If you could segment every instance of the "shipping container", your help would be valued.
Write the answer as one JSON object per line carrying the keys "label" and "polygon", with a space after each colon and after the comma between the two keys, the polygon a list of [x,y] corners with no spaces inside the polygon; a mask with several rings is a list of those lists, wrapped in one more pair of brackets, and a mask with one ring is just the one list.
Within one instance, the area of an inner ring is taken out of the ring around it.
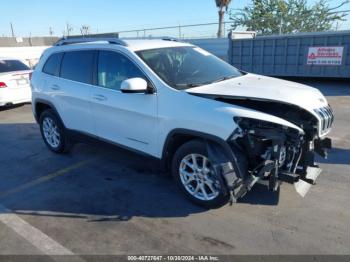
{"label": "shipping container", "polygon": [[297,77],[319,77],[342,78],[350,78],[350,31],[340,31],[336,32],[307,33],[273,36],[259,36],[249,39],[232,39],[232,35],[229,36],[229,53],[228,51],[229,62],[234,66],[244,71],[265,75],[274,76]]}

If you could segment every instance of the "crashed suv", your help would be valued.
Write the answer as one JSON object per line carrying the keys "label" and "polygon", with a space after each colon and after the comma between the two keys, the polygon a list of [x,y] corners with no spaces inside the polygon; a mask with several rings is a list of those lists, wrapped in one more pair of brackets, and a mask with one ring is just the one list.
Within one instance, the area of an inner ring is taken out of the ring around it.
{"label": "crashed suv", "polygon": [[32,76],[32,104],[35,117],[40,126],[42,137],[49,149],[57,153],[67,152],[75,141],[88,137],[106,141],[160,160],[164,167],[170,171],[180,189],[191,201],[208,208],[218,207],[228,202],[233,202],[242,197],[257,183],[265,184],[269,190],[276,191],[282,182],[293,184],[301,195],[305,195],[321,171],[314,161],[315,153],[326,158],[327,149],[331,147],[331,140],[325,136],[330,132],[334,117],[332,111],[325,98],[318,90],[304,85],[243,72],[235,68],[202,49],[193,45],[168,39],[158,40],[127,40],[103,38],[61,39],[44,53]]}

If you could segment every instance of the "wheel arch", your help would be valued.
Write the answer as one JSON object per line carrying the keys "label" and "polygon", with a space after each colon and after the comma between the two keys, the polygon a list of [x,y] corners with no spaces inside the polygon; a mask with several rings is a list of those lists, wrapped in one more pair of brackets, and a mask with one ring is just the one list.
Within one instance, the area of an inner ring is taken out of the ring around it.
{"label": "wheel arch", "polygon": [[201,140],[205,143],[214,145],[220,147],[225,155],[230,159],[233,153],[228,143],[223,139],[214,135],[198,131],[191,130],[185,129],[173,129],[166,137],[162,152],[162,158],[163,168],[167,170],[169,169],[172,158],[178,148],[182,145],[189,141],[197,139]]}
{"label": "wheel arch", "polygon": [[50,102],[46,100],[42,99],[36,99],[34,102],[34,116],[37,123],[39,123],[40,117],[42,113],[46,110],[50,109],[53,110],[63,125],[64,125],[64,123],[61,118],[55,106]]}

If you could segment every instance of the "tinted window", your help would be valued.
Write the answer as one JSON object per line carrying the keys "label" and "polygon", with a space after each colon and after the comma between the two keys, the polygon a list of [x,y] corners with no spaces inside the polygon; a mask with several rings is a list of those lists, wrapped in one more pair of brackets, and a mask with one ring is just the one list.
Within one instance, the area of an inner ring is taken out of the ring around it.
{"label": "tinted window", "polygon": [[118,53],[109,51],[99,51],[98,74],[98,85],[104,87],[115,90],[119,90],[122,82],[127,79],[132,78],[139,77],[147,80],[144,75],[137,66],[124,56]]}
{"label": "tinted window", "polygon": [[0,60],[0,73],[16,71],[29,70],[31,69],[26,65],[20,61],[18,60]]}
{"label": "tinted window", "polygon": [[84,83],[92,84],[93,63],[94,53],[93,51],[71,51],[73,52],[68,52],[64,54],[62,63],[61,68],[61,72],[60,76],[63,78]]}
{"label": "tinted window", "polygon": [[59,53],[51,55],[45,64],[44,69],[43,67],[43,72],[51,75],[58,76],[59,76],[60,67],[61,61],[63,54],[64,53]]}

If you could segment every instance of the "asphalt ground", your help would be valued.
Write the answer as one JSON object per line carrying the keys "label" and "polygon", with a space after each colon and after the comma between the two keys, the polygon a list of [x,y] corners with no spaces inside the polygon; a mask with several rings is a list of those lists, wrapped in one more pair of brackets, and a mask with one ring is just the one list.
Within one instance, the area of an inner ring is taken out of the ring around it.
{"label": "asphalt ground", "polygon": [[331,136],[334,148],[330,152],[328,160],[319,160],[323,172],[305,198],[298,197],[292,185],[283,184],[279,192],[271,193],[262,186],[257,186],[236,204],[213,210],[204,210],[188,202],[180,193],[170,177],[160,171],[156,163],[136,154],[104,144],[77,144],[68,155],[56,155],[46,148],[32,114],[30,104],[0,110],[0,255],[42,254],[55,255],[89,254],[100,255],[137,254],[350,254],[350,135],[349,131],[350,111],[350,82],[298,80],[319,88],[327,97],[335,112],[335,124]]}

